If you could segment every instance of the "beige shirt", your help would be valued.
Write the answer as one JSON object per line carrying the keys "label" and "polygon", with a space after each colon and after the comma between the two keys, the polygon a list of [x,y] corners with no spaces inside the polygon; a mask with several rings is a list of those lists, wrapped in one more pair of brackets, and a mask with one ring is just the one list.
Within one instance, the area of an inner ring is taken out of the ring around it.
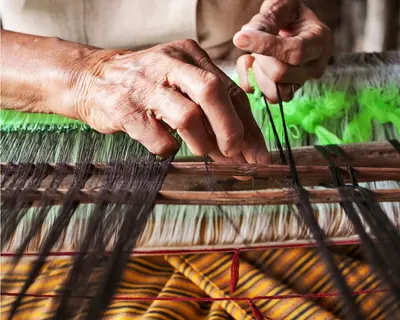
{"label": "beige shirt", "polygon": [[136,50],[171,41],[188,38],[195,39],[210,55],[214,59],[224,59],[235,58],[237,54],[232,43],[232,37],[252,16],[258,12],[263,0],[0,0],[0,10],[2,17],[3,27],[8,30],[24,33],[46,36],[55,36],[67,40],[105,48],[126,48]]}

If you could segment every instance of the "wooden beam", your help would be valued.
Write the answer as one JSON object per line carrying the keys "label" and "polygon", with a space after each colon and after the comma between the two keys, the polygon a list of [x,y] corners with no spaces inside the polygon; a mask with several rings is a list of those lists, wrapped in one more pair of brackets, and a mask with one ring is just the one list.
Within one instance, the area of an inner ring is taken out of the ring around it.
{"label": "wooden beam", "polygon": [[[388,142],[370,142],[366,143],[339,145],[347,162],[354,167],[385,167],[400,168],[400,153],[394,149],[392,145]],[[311,146],[293,148],[292,150],[296,165],[327,165],[327,162],[321,154],[312,146]],[[204,161],[204,159],[199,157],[186,157],[174,159],[175,161],[184,162]],[[277,151],[274,150],[270,152],[271,164],[280,164],[280,158]],[[337,158],[334,154],[331,158]]]}
{"label": "wooden beam", "polygon": [[[281,189],[277,190],[227,191],[220,192],[196,191],[174,191],[162,190],[158,193],[156,204],[179,205],[268,205],[295,204],[298,200],[298,196],[295,190],[291,189]],[[45,189],[37,189],[39,190],[26,192],[24,195],[27,201],[36,201],[34,206],[40,206],[43,201],[47,200],[57,203],[61,203],[68,191],[67,189],[59,189],[54,192],[50,193]],[[324,189],[322,190],[308,190],[311,203],[339,203],[342,199],[337,189]],[[377,189],[372,191],[377,202],[395,202],[400,201],[400,189]],[[85,190],[83,189],[78,191],[73,198],[81,203],[94,203],[99,195],[99,190]],[[120,197],[121,191],[108,193],[107,202],[117,202],[121,201]],[[12,194],[11,190],[6,189],[2,189],[1,196],[2,201],[7,200]]]}

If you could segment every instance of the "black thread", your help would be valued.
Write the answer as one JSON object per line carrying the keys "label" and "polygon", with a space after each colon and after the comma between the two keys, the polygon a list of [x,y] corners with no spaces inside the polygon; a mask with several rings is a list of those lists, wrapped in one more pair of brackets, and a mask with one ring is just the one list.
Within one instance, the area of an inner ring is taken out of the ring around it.
{"label": "black thread", "polygon": [[398,140],[394,139],[390,140],[389,139],[389,143],[394,147],[396,151],[400,153],[400,142]]}
{"label": "black thread", "polygon": [[[346,316],[350,319],[363,319],[355,300],[333,258],[333,256],[328,247],[325,241],[325,236],[316,219],[309,199],[308,192],[304,189],[300,183],[293,156],[291,149],[283,108],[282,100],[278,86],[276,84],[276,90],[278,98],[280,114],[284,132],[284,136],[286,147],[286,155],[290,168],[293,187],[299,197],[298,202],[296,205],[304,222],[309,228],[314,238],[317,242],[321,253],[334,280],[343,297],[347,311]],[[277,144],[279,146],[279,138],[276,134],[274,139],[278,139]],[[271,119],[271,126],[274,119]]]}
{"label": "black thread", "polygon": [[[347,162],[341,149],[336,145],[329,145],[327,146],[315,146],[315,149],[319,151],[324,158],[329,162],[329,167],[331,168],[332,178],[334,182],[334,186],[339,192],[341,199],[339,203],[348,218],[349,218],[361,240],[361,246],[368,260],[376,271],[387,283],[399,300],[400,294],[399,288],[392,276],[398,274],[399,266],[393,258],[384,252],[399,252],[392,244],[384,243],[384,251],[367,233],[359,215],[356,211],[353,204],[354,200],[358,198],[358,190],[363,190],[358,184],[354,170]],[[373,198],[371,194],[364,194],[368,199],[369,205],[362,206],[358,201],[358,208],[361,215],[367,222],[372,230],[377,230],[372,219],[370,214]],[[352,182],[351,186],[345,185],[341,170],[333,160],[330,155],[329,150],[341,160],[345,164]],[[382,241],[378,233],[377,241]],[[381,212],[382,220],[385,213]],[[381,226],[384,227],[385,223],[381,223]],[[390,222],[385,220],[386,224]],[[395,304],[394,300],[392,303]]]}

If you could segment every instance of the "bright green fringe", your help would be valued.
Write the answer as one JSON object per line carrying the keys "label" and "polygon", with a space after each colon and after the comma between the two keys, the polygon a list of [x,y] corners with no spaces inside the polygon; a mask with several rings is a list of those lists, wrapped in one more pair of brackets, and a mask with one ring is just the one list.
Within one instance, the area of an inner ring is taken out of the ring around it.
{"label": "bright green fringe", "polygon": [[[292,101],[284,104],[285,116],[290,135],[291,142],[296,146],[311,144],[342,144],[364,142],[376,140],[376,131],[390,131],[391,138],[398,138],[400,131],[400,97],[398,84],[388,84],[379,88],[367,87],[349,92],[342,90],[327,88],[320,84],[317,90],[314,85],[307,85],[298,92]],[[90,127],[79,121],[52,114],[23,113],[7,110],[0,110],[1,133],[20,132],[50,132],[89,131]],[[268,144],[274,140],[266,113],[265,103],[260,90],[257,86],[251,72],[249,77],[254,89],[254,93],[248,95],[254,117],[261,128]],[[271,104],[271,110],[279,135],[284,136],[280,119],[279,109]],[[183,145],[178,155],[183,156],[191,154],[186,145]]]}
{"label": "bright green fringe", "polygon": [[2,110],[0,112],[0,120],[1,132],[7,133],[8,132],[36,132],[41,131],[64,132],[79,130],[85,131],[90,129],[90,127],[80,121],[53,114],[30,113],[18,112],[10,110]]}
{"label": "bright green fringe", "polygon": [[[307,94],[307,89],[303,90],[291,102],[283,103],[286,123],[293,142],[300,142],[307,136],[315,136],[314,142],[322,145],[331,144],[343,144],[368,142],[373,140],[373,124],[380,126],[391,124],[397,132],[394,136],[400,135],[400,94],[398,85],[393,84],[380,88],[365,88],[352,94],[343,91],[324,89],[318,97]],[[266,113],[266,106],[261,91],[257,86],[253,75],[250,71],[249,76],[250,82],[255,91],[248,95],[252,110],[256,120],[261,128],[267,141],[274,140]],[[284,136],[280,119],[279,107],[271,104],[270,109],[279,135]],[[347,123],[342,123],[344,119]]]}

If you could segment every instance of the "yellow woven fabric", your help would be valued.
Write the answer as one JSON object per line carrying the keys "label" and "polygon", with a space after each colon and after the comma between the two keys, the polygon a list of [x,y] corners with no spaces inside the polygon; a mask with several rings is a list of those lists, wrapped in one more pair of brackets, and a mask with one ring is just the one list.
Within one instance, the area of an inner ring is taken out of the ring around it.
{"label": "yellow woven fabric", "polygon": [[[132,257],[124,273],[117,295],[130,298],[145,297],[169,297],[218,298],[229,297],[229,283],[232,254],[214,253],[210,254]],[[240,277],[233,297],[269,296],[295,294],[336,292],[323,262],[319,257],[316,249],[304,248],[244,252],[240,254]],[[251,309],[247,301],[221,301],[207,302],[185,301],[131,301],[113,300],[103,319],[194,319],[207,320],[226,319],[249,320],[253,318]],[[267,319],[339,319],[343,316],[340,312],[341,300],[339,296],[315,299],[300,298],[276,300],[257,300],[253,302]],[[354,291],[382,289],[380,282],[367,264],[356,258],[347,249],[335,256],[349,285]],[[47,262],[35,283],[29,290],[30,294],[57,295],[62,286],[71,263],[71,259],[54,259]],[[367,319],[387,319],[389,314],[400,319],[400,312],[389,292],[377,292],[357,295],[357,299]],[[49,319],[57,306],[57,298],[47,298],[25,297],[15,319]],[[2,260],[2,292],[18,292],[30,267],[30,261],[24,260],[16,267],[11,278],[7,276],[7,270],[10,266],[6,259]],[[1,301],[1,310],[2,318],[6,318],[10,305],[15,298],[3,295]],[[86,302],[76,298],[76,307],[82,307]]]}

